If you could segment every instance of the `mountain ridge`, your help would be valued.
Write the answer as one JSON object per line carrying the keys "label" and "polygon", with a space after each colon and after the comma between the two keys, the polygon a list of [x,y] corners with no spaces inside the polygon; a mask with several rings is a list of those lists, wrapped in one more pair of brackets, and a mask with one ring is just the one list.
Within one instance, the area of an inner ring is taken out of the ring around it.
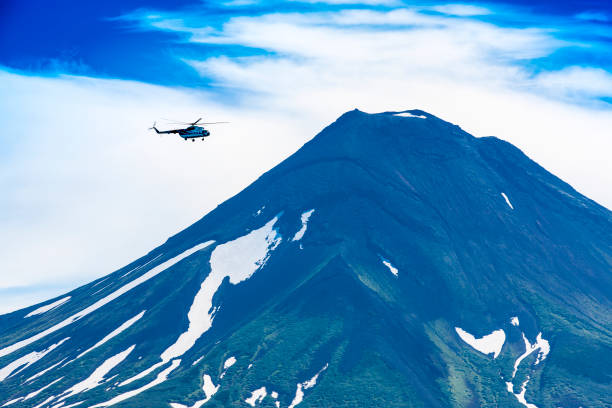
{"label": "mountain ridge", "polygon": [[[611,213],[552,175],[513,146],[498,139],[473,137],[456,126],[420,110],[367,114],[357,110],[346,112],[291,156],[191,226],[124,268],[50,301],[0,317],[0,372],[8,373],[0,383],[0,404],[61,408],[78,403],[94,406],[277,406],[369,406],[524,406],[551,407],[606,406],[612,379],[606,367],[612,366],[612,261]],[[47,312],[26,318],[26,314],[68,295],[70,299]],[[90,377],[113,357],[120,361],[95,381]],[[14,347],[64,323],[69,323],[20,347]],[[92,388],[68,394],[84,381]],[[32,363],[24,367],[14,363],[21,358]]]}

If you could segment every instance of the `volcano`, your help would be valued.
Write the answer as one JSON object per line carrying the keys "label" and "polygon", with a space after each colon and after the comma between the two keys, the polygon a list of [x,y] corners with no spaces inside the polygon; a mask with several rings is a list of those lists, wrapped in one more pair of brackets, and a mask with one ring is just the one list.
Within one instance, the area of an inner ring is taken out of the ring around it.
{"label": "volcano", "polygon": [[612,395],[612,213],[540,167],[512,145],[493,137],[475,138],[458,127],[420,110],[369,114],[356,110],[345,113],[289,158],[259,178],[256,182],[153,251],[123,268],[57,298],[0,317],[0,406],[45,408],[94,407],[461,407],[611,407]]}

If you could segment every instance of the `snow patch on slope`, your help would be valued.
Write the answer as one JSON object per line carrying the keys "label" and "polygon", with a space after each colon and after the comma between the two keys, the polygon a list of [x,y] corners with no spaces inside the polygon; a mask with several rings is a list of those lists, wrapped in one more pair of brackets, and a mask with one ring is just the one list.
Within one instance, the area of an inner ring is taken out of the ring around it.
{"label": "snow patch on slope", "polygon": [[192,366],[194,366],[200,362],[205,356],[206,355],[204,355],[200,357],[192,363]]}
{"label": "snow patch on slope", "polygon": [[26,379],[24,383],[27,383],[39,377],[40,377],[46,373],[64,362],[67,358],[68,357],[64,358],[58,362],[47,368]]}
{"label": "snow patch on slope", "polygon": [[76,313],[59,323],[35,335],[6,347],[0,349],[0,357],[5,356],[53,333],[92,313],[107,304],[139,285],[145,282],[196,252],[212,244],[215,241],[207,241],[207,242],[199,244],[168,260],[153,268],[149,271],[118,289],[86,308]]}
{"label": "snow patch on slope", "polygon": [[[550,351],[550,346],[548,341],[542,338],[542,334],[541,332],[537,335],[536,342],[532,345],[523,332],[522,334],[525,345],[525,351],[522,355],[518,357],[514,364],[514,369],[512,375],[512,380],[514,380],[520,364],[525,358],[537,350],[539,350],[534,366],[538,364],[545,359]],[[539,408],[534,404],[528,403],[525,398],[525,396],[527,385],[530,380],[530,376],[527,376],[526,380],[521,385],[521,390],[518,394],[514,392],[514,386],[512,381],[506,382],[507,391],[512,394],[517,398],[518,402],[528,408]]]}
{"label": "snow patch on slope", "polygon": [[518,394],[514,392],[514,387],[512,382],[506,382],[507,390],[510,394],[511,393],[517,398],[518,402],[528,408],[539,408],[534,404],[528,403],[525,398],[526,388],[530,378],[528,375],[526,379],[521,386],[521,390]]}
{"label": "snow patch on slope", "polygon": [[64,378],[65,377],[61,377],[57,379],[37,390],[28,394],[24,399],[24,401],[32,398],[39,394],[46,389],[50,387]]}
{"label": "snow patch on slope", "polygon": [[389,269],[391,273],[397,277],[399,272],[398,269],[393,266],[390,261],[379,255],[383,264]]}
{"label": "snow patch on slope", "polygon": [[125,322],[102,339],[93,346],[85,351],[78,355],[75,360],[81,358],[86,354],[99,347],[114,337],[115,337],[130,327],[141,318],[142,318],[145,312],[146,311],[142,311],[142,312],[130,319]]}
{"label": "snow patch on slope", "polygon": [[151,263],[163,255],[163,253],[160,253],[160,254],[143,264],[136,267],[121,275],[120,279],[121,279],[135,271],[143,268],[147,265]]}
{"label": "snow patch on slope", "polygon": [[309,220],[309,219],[314,212],[316,210],[312,209],[310,210],[305,212],[301,214],[301,221],[302,225],[300,229],[296,233],[292,239],[292,241],[298,241],[302,239],[307,229],[307,224]]}
{"label": "snow patch on slope", "polygon": [[193,405],[189,406],[177,403],[170,403],[171,408],[200,408],[204,404],[209,401],[212,397],[219,389],[220,385],[215,386],[213,382],[211,377],[206,373],[203,377],[203,384],[202,388],[205,394],[206,398],[202,400],[196,401]]}
{"label": "snow patch on slope", "polygon": [[102,407],[111,406],[128,399],[158,385],[167,380],[169,374],[174,370],[180,365],[180,358],[172,361],[171,365],[157,375],[156,379],[149,383],[137,389],[133,390],[120,394],[113,398],[108,401],[101,403],[95,405],[89,408],[95,408]]}
{"label": "snow patch on slope", "polygon": [[512,317],[510,321],[513,326],[519,326],[519,321],[518,317],[514,316],[515,317]]}
{"label": "snow patch on slope", "polygon": [[278,401],[279,393],[275,391],[273,391],[270,393],[270,397],[276,401],[274,403],[277,408],[280,408],[280,401]]}
{"label": "snow patch on slope", "polygon": [[502,196],[505,200],[508,206],[513,210],[514,208],[506,194],[503,191],[501,194]]}
{"label": "snow patch on slope", "polygon": [[146,377],[146,376],[167,363],[166,361],[162,361],[153,365],[147,369],[136,375],[124,381],[119,384],[120,387],[127,385],[142,378]]}
{"label": "snow patch on slope", "polygon": [[42,306],[36,309],[25,316],[25,318],[45,313],[65,303],[71,299],[71,296],[67,296],[47,305]]}
{"label": "snow patch on slope", "polygon": [[427,119],[427,117],[423,115],[415,115],[411,113],[407,112],[404,112],[400,113],[395,113],[394,116],[405,117],[416,118],[423,119]]}
{"label": "snow patch on slope", "polygon": [[539,350],[538,356],[534,365],[538,365],[540,361],[544,360],[550,351],[550,346],[548,341],[542,338],[542,333],[537,334],[536,342],[532,345],[527,338],[524,333],[522,334],[525,345],[525,352],[515,361],[513,374],[512,377],[514,377],[522,360],[528,356],[535,351]]}
{"label": "snow patch on slope", "polygon": [[253,391],[251,397],[247,398],[245,402],[253,407],[257,404],[255,403],[261,403],[261,401],[265,398],[267,394],[266,388],[265,386]]}
{"label": "snow patch on slope", "polygon": [[81,401],[67,405],[64,405],[64,402],[62,402],[51,407],[52,408],[72,408],[81,404],[86,401]]}
{"label": "snow patch on slope", "polygon": [[327,364],[310,379],[302,383],[297,384],[296,394],[293,400],[289,406],[289,408],[293,408],[299,404],[303,401],[304,394],[303,390],[311,388],[315,386],[318,378],[321,373],[328,368],[328,364]]}
{"label": "snow patch on slope", "polygon": [[[234,240],[218,245],[213,251],[210,259],[211,271],[201,284],[188,313],[189,326],[186,331],[181,334],[176,341],[163,352],[160,357],[162,361],[120,384],[122,386],[144,377],[160,366],[175,358],[180,357],[194,346],[196,342],[212,325],[215,310],[212,304],[213,298],[224,279],[229,277],[229,282],[234,285],[248,279],[267,262],[271,252],[279,245],[282,239],[278,232],[273,228],[279,217],[275,217],[262,227]],[[152,387],[164,381],[166,377],[159,381],[150,383]],[[127,392],[121,401],[135,395]],[[172,364],[180,364],[180,359],[173,360]]]}
{"label": "snow patch on slope", "polygon": [[202,283],[200,289],[196,295],[188,313],[189,327],[176,341],[162,353],[161,358],[165,362],[173,358],[181,356],[192,347],[199,338],[211,327],[214,316],[211,312],[213,296],[227,276],[231,284],[235,285],[250,278],[257,270],[265,264],[269,257],[269,252],[274,249],[281,241],[281,237],[273,227],[279,217],[275,217],[261,228],[253,231],[246,235],[217,246],[213,251],[210,258],[211,272]]}
{"label": "snow patch on slope", "polygon": [[220,378],[223,378],[225,375],[228,369],[236,363],[236,358],[233,356],[229,358],[224,362],[224,371],[221,373]]}
{"label": "snow patch on slope", "polygon": [[11,405],[22,400],[25,401],[35,397],[36,396],[46,389],[50,387],[64,378],[65,377],[61,377],[57,379],[39,389],[28,394],[24,397],[20,397],[7,402],[2,407]]}
{"label": "snow patch on slope", "polygon": [[237,360],[236,359],[233,355],[232,357],[228,358],[224,363],[224,369],[226,370],[235,364]]}
{"label": "snow patch on slope", "polygon": [[90,390],[102,384],[105,380],[105,376],[115,367],[125,360],[135,347],[134,344],[127,349],[107,359],[101,365],[95,369],[91,375],[84,380],[76,384],[61,394],[62,396],[58,401],[62,401],[76,394]]}
{"label": "snow patch on slope", "polygon": [[502,329],[496,330],[490,334],[477,339],[471,334],[458,327],[455,327],[456,332],[462,340],[481,353],[486,354],[494,353],[494,358],[496,358],[500,353],[506,338],[505,333]]}
{"label": "snow patch on slope", "polygon": [[68,337],[42,351],[38,352],[35,351],[27,354],[10,363],[6,366],[0,369],[0,383],[10,376],[20,372],[41,359],[70,338]]}

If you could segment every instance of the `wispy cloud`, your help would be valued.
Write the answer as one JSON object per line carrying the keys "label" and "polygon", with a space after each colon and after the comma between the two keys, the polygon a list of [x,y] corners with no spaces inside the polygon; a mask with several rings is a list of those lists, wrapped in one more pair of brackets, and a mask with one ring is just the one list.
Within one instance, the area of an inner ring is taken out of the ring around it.
{"label": "wispy cloud", "polygon": [[[537,161],[604,205],[612,206],[612,164],[608,156],[612,123],[611,107],[602,100],[612,95],[610,67],[573,61],[571,52],[592,53],[594,62],[603,62],[607,43],[589,39],[590,27],[599,39],[612,34],[596,17],[585,15],[562,22],[559,18],[544,19],[513,10],[454,3],[408,7],[396,2],[355,7],[350,3],[298,12],[292,8],[241,15],[241,10],[259,6],[251,4],[232,5],[234,12],[215,15],[193,8],[184,11],[138,10],[114,20],[132,28],[173,34],[173,40],[192,46],[188,53],[172,52],[172,58],[194,71],[210,85],[203,89],[173,88],[115,79],[99,79],[80,76],[37,77],[5,70],[0,72],[0,93],[12,97],[0,99],[0,120],[3,124],[0,183],[4,198],[0,203],[0,270],[5,271],[0,289],[63,281],[67,285],[85,282],[137,258],[235,193],[301,145],[341,113],[355,107],[372,112],[421,108],[458,124],[476,135],[496,135],[516,144]],[[203,115],[233,122],[226,127],[219,127],[205,143],[188,144],[172,138],[160,139],[145,131],[160,116],[186,120]]]}
{"label": "wispy cloud", "polygon": [[[0,289],[25,287],[33,285],[58,289],[71,287],[110,272],[145,254],[172,234],[191,224],[222,201],[238,192],[259,175],[293,151],[296,145],[306,140],[306,135],[292,129],[302,129],[312,135],[319,125],[304,124],[301,118],[280,117],[273,121],[254,110],[233,109],[217,104],[216,96],[200,91],[162,87],[127,81],[68,76],[43,78],[0,71],[0,93],[12,97],[0,99],[0,119],[4,128],[0,141],[6,148],[0,164],[0,214],[2,225],[0,229]],[[188,143],[174,137],[159,137],[148,130],[153,120],[163,117],[186,120],[201,116],[214,120],[231,120],[232,124],[213,128],[213,136],[204,142]],[[40,295],[49,291],[36,290]]]}
{"label": "wispy cloud", "polygon": [[607,14],[602,12],[590,11],[585,11],[576,15],[576,18],[583,20],[589,21],[606,22],[610,21],[610,16]]}
{"label": "wispy cloud", "polygon": [[450,15],[461,16],[465,17],[474,16],[478,16],[491,14],[490,10],[484,7],[467,4],[447,4],[443,5],[439,5],[431,7],[432,10],[442,13]]}
{"label": "wispy cloud", "polygon": [[551,94],[566,98],[570,100],[608,97],[612,95],[612,74],[600,68],[596,68],[576,66],[572,66],[556,71],[549,71],[541,73],[535,77],[535,83]]}

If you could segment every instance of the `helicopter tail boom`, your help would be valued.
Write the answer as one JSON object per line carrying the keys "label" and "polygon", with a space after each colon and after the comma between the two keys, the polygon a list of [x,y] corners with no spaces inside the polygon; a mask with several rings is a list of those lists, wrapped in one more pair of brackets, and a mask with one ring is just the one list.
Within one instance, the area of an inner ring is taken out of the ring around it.
{"label": "helicopter tail boom", "polygon": [[158,134],[164,134],[177,133],[180,131],[178,130],[173,130],[163,131],[159,131],[156,127],[156,122],[154,122],[153,126],[150,128],[148,129],[153,130]]}

